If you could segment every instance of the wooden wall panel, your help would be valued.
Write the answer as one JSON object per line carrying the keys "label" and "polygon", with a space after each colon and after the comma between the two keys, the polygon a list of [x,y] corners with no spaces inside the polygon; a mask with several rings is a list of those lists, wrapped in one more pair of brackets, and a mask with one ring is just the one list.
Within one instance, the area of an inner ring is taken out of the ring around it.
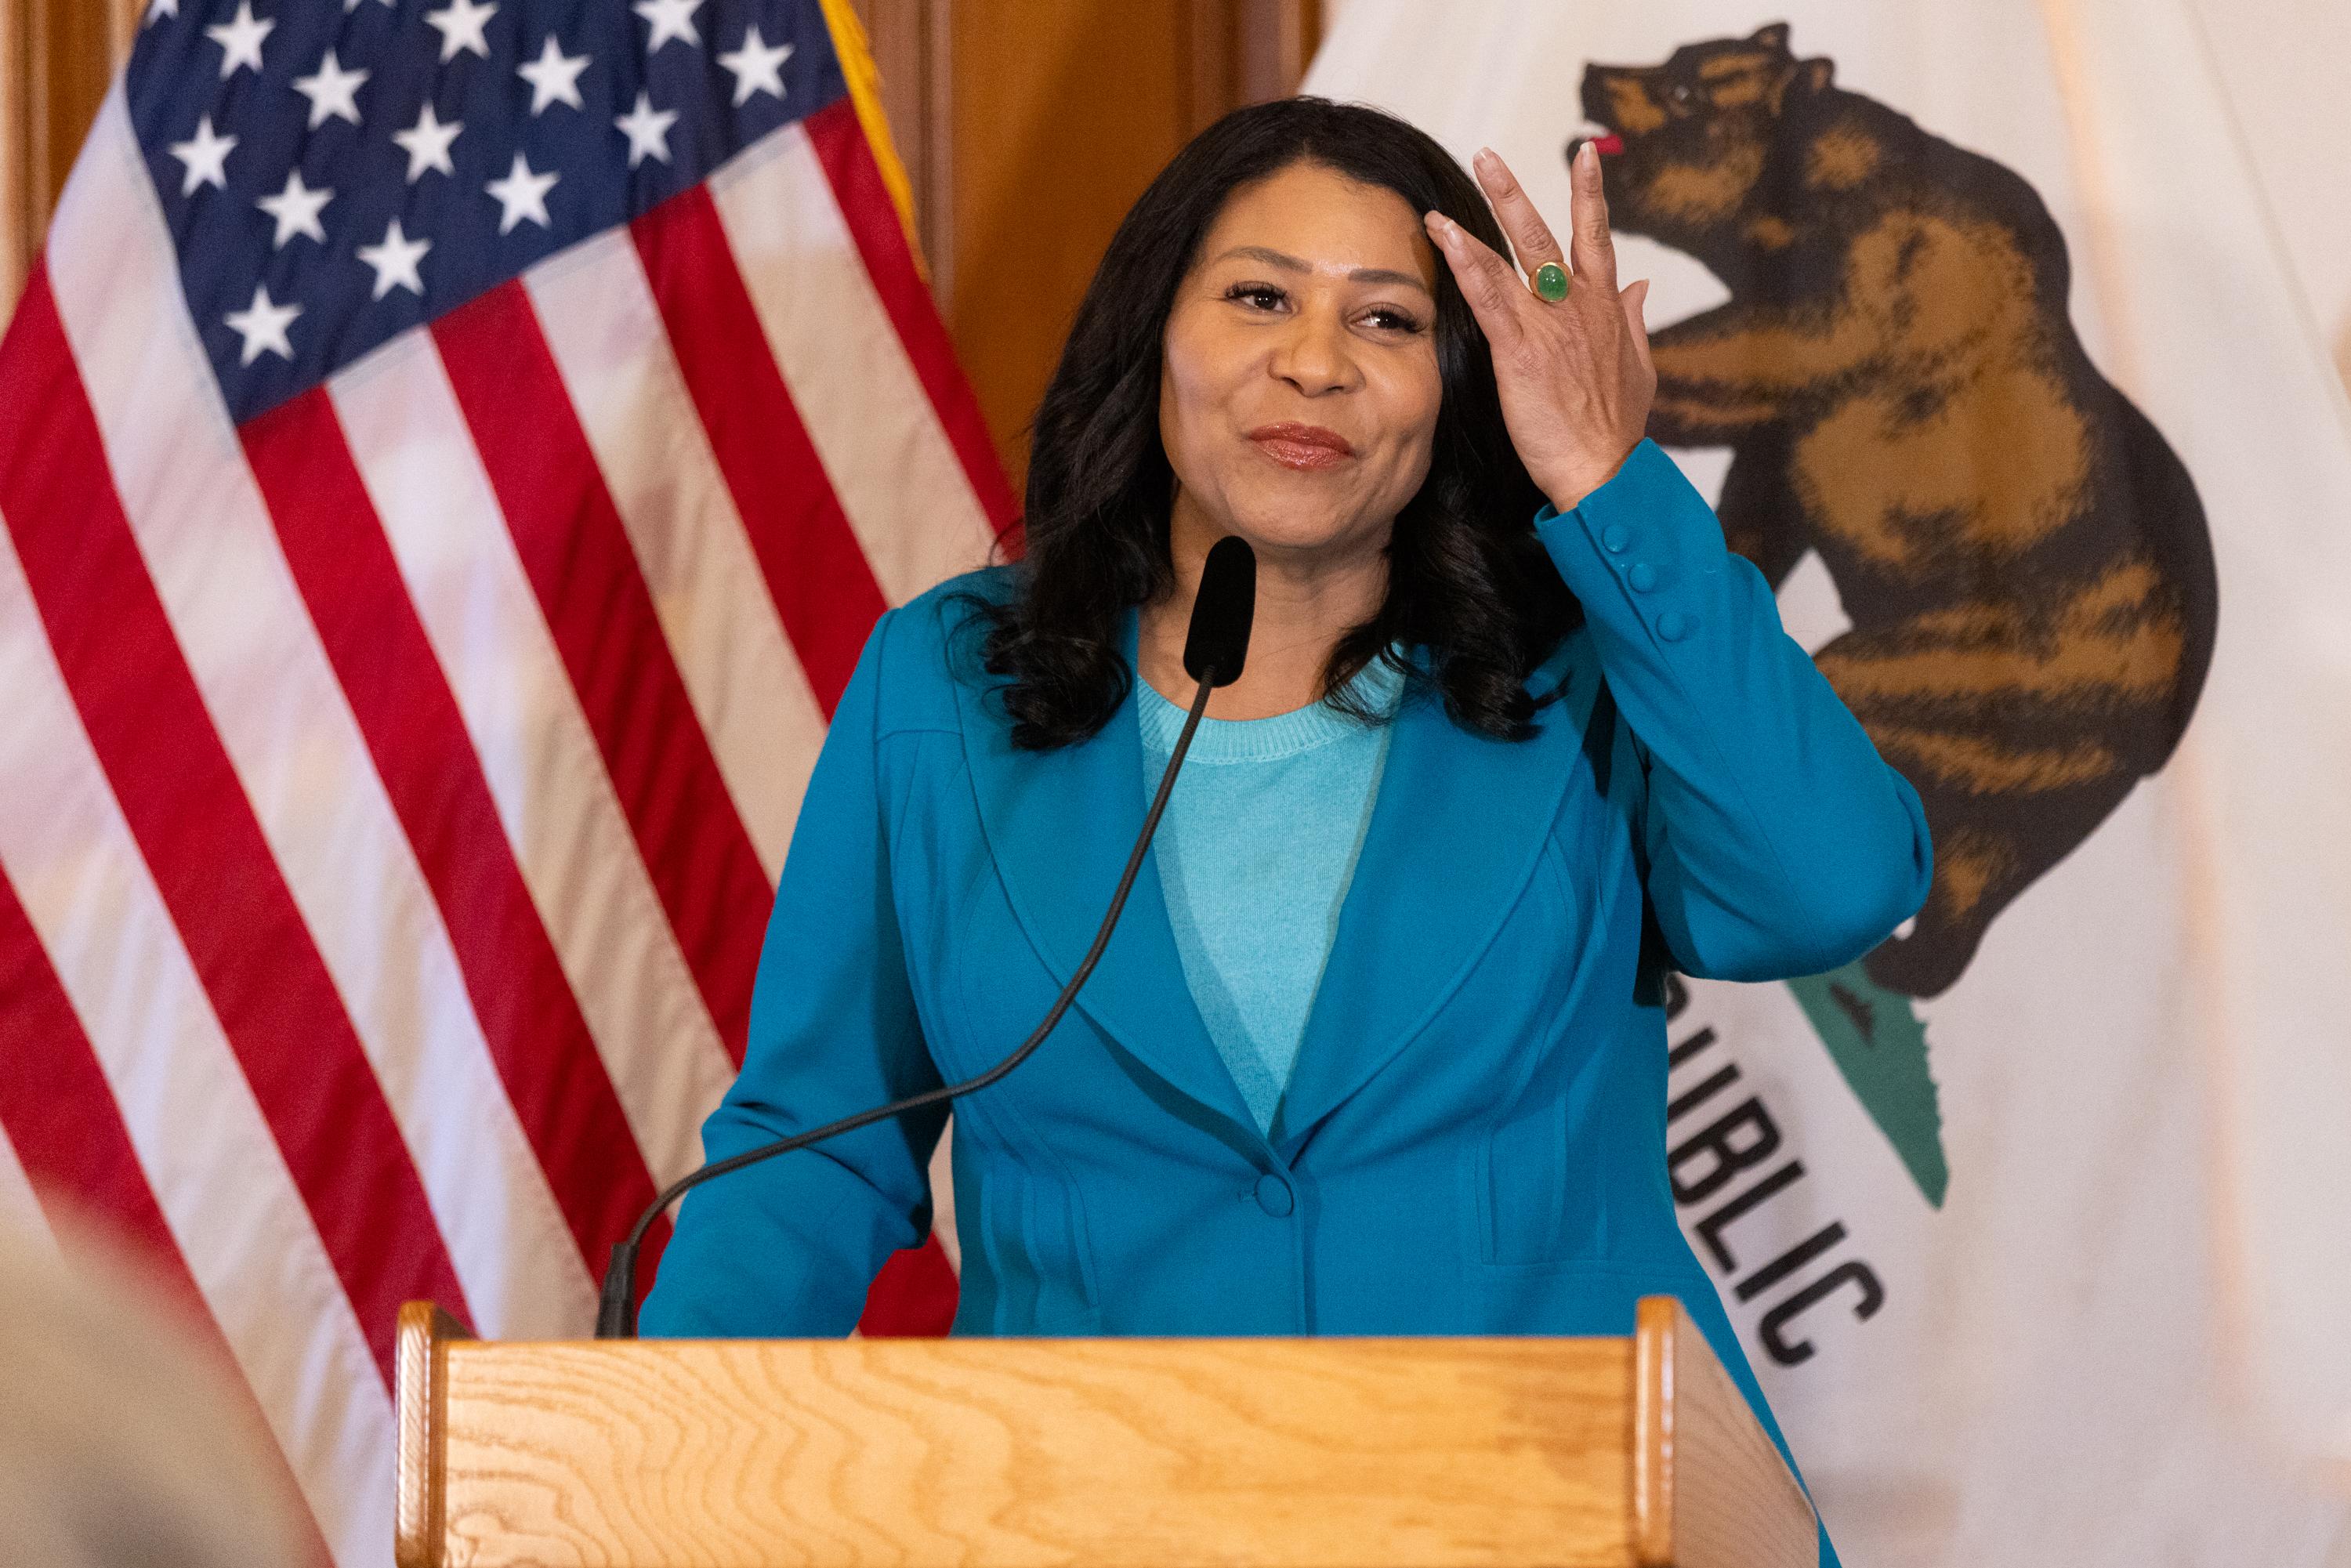
{"label": "wooden wall panel", "polygon": [[920,246],[935,291],[943,287],[952,265],[952,243],[947,228],[952,166],[951,82],[946,44],[950,19],[950,0],[854,0],[865,26],[881,78],[884,110],[913,189]]}
{"label": "wooden wall panel", "polygon": [[954,96],[953,264],[946,300],[951,328],[998,445],[1016,476],[1024,466],[1025,431],[1077,303],[1113,231],[1134,198],[1216,106],[1196,102],[1193,0],[1123,0],[1114,8],[1081,0],[956,0],[951,46]]}
{"label": "wooden wall panel", "polygon": [[100,102],[127,54],[143,5],[141,0],[0,0],[0,308],[12,308],[70,168]]}
{"label": "wooden wall panel", "polygon": [[895,136],[915,188],[919,230],[934,286],[998,446],[1017,486],[1025,465],[1026,430],[1080,298],[1120,217],[1187,138],[1234,106],[1294,92],[1319,34],[1316,0],[862,0]]}
{"label": "wooden wall panel", "polygon": [[1132,202],[1191,135],[1238,104],[1293,93],[1311,45],[1311,6],[1289,0],[955,0],[948,44],[952,83],[952,261],[942,297],[961,357],[1017,488],[1025,471],[1026,428],[1057,358],[1071,319],[1109,238]]}

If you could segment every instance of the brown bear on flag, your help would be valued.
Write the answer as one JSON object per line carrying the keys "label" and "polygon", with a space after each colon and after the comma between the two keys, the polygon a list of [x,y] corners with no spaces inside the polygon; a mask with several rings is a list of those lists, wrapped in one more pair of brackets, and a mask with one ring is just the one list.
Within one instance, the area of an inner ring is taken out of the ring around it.
{"label": "brown bear on flag", "polygon": [[1648,430],[1662,444],[1732,449],[1719,510],[1729,542],[1778,586],[1808,551],[1819,552],[1853,626],[1818,654],[1820,668],[1925,801],[1936,845],[1933,889],[1913,928],[1868,956],[1868,977],[1887,990],[1928,998],[1959,978],[1999,911],[2080,842],[2172,751],[2197,701],[2213,645],[2218,591],[2203,513],[2189,476],[2158,431],[2090,362],[2067,315],[2068,258],[2063,236],[2032,186],[2003,166],[1931,136],[1893,109],[1833,86],[1833,61],[1793,57],[1785,24],[1679,48],[1661,67],[1590,67],[1582,84],[1584,113],[1623,140],[1605,169],[1612,222],[1694,256],[1729,289],[1729,302],[1654,334],[1659,394]]}

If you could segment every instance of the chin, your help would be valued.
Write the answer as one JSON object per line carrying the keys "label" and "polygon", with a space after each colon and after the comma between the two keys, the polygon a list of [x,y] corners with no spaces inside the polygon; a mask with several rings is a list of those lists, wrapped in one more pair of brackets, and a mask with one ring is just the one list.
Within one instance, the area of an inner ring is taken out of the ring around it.
{"label": "chin", "polygon": [[1285,472],[1260,476],[1231,496],[1231,529],[1262,549],[1308,549],[1341,544],[1373,530],[1384,538],[1392,525],[1394,507],[1383,511],[1376,499],[1364,495],[1362,486],[1337,474]]}
{"label": "chin", "polygon": [[1301,518],[1295,511],[1285,514],[1246,517],[1236,519],[1233,529],[1260,552],[1303,555],[1363,549],[1384,549],[1393,528],[1393,518],[1381,518],[1375,523],[1365,523],[1353,515]]}

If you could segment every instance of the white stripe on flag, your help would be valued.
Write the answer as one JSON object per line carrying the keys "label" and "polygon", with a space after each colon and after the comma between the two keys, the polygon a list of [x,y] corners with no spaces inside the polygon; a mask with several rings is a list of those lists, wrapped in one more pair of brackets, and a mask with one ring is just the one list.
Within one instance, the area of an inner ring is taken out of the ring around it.
{"label": "white stripe on flag", "polygon": [[698,1117],[719,1100],[735,1072],[664,912],[519,557],[433,340],[423,333],[398,338],[328,383],[359,470],[474,744],[526,883],[590,1028],[629,1124],[657,1183],[674,1179],[699,1163]]}
{"label": "white stripe on flag", "polygon": [[[407,1145],[478,1326],[491,1335],[550,1333],[581,1321],[592,1294],[586,1266],[502,1088],[438,910],[311,622],[187,315],[172,245],[146,172],[106,152],[135,144],[119,89],[110,99],[50,239],[51,281],[133,533],[204,701],[312,940],[334,981]],[[515,1261],[569,1258],[576,1266],[536,1271]]]}
{"label": "white stripe on flag", "polygon": [[894,607],[946,579],[986,564],[995,543],[993,530],[874,287],[804,126],[795,123],[746,151],[710,179],[709,189],[770,349],[884,599]]}
{"label": "white stripe on flag", "polygon": [[379,1370],[307,1208],[227,1042],[89,741],[48,646],[10,536],[0,527],[0,689],[8,693],[9,718],[0,734],[0,859],[108,1077],[128,1134],[176,1242],[340,1560],[355,1563],[378,1558],[392,1529],[392,1411]]}
{"label": "white stripe on flag", "polygon": [[592,238],[524,275],[542,329],[627,532],[691,701],[771,886],[778,879],[801,798],[825,734],[825,720],[768,591],[761,569],[684,380],[630,233],[625,227]]}

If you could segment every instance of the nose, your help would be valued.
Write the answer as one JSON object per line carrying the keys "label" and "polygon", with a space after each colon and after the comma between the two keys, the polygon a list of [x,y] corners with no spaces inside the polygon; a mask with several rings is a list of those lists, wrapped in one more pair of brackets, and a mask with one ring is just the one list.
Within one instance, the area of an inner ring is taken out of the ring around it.
{"label": "nose", "polygon": [[1310,398],[1352,388],[1360,377],[1344,323],[1336,308],[1315,302],[1293,317],[1281,335],[1270,368],[1271,373]]}
{"label": "nose", "polygon": [[1598,64],[1590,64],[1581,81],[1580,93],[1581,106],[1586,120],[1614,128],[1612,79],[1616,73]]}

